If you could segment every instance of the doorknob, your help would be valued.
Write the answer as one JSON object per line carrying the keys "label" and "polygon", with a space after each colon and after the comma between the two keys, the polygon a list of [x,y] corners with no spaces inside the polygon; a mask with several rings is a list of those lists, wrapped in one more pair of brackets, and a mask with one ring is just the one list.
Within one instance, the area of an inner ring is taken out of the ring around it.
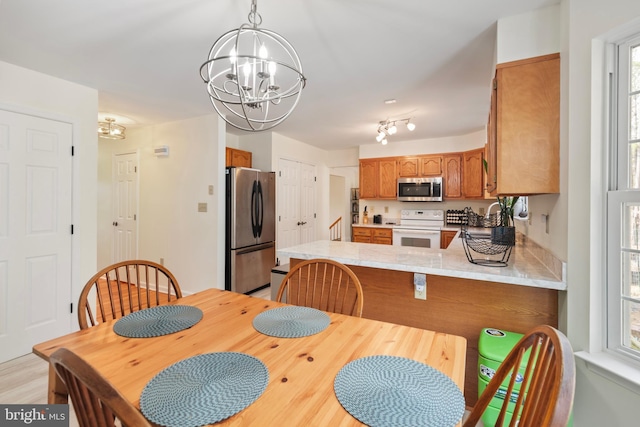
{"label": "doorknob", "polygon": [[302,222],[298,221],[297,224],[298,226],[302,225]]}
{"label": "doorknob", "polygon": [[304,225],[308,222],[302,222],[301,225]]}
{"label": "doorknob", "polygon": [[111,224],[114,226],[118,226],[118,225],[117,221],[115,221]]}

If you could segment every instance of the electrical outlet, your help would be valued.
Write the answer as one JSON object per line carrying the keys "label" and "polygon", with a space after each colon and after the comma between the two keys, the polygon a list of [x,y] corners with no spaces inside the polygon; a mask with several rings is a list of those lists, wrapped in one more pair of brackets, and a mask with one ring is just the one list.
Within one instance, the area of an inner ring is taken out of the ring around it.
{"label": "electrical outlet", "polygon": [[214,195],[214,187],[213,185],[209,185],[208,188],[208,194],[210,195]]}
{"label": "electrical outlet", "polygon": [[414,298],[417,299],[426,300],[426,274],[414,273]]}
{"label": "electrical outlet", "polygon": [[390,207],[386,206],[384,208],[384,213],[388,213],[389,212],[389,208]]}
{"label": "electrical outlet", "polygon": [[160,265],[164,265],[164,258],[161,257],[160,260]]}
{"label": "electrical outlet", "polygon": [[207,203],[203,203],[202,202],[198,203],[198,212],[207,212]]}

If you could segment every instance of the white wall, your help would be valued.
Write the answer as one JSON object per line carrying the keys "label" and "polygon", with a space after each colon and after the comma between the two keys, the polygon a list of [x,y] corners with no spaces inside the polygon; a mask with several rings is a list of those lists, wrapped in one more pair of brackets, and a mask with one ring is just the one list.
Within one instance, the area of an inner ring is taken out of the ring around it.
{"label": "white wall", "polygon": [[368,158],[389,157],[410,155],[455,152],[466,151],[484,147],[487,140],[487,135],[486,130],[481,130],[465,135],[421,140],[405,141],[396,143],[390,142],[385,146],[379,143],[363,145],[359,146],[359,158]]}
{"label": "white wall", "polygon": [[0,108],[11,111],[45,117],[73,124],[73,143],[75,147],[75,155],[73,163],[73,219],[75,228],[72,251],[72,300],[76,301],[84,284],[96,271],[96,250],[97,246],[96,233],[97,193],[96,189],[97,135],[96,131],[98,110],[98,94],[96,90],[0,61]]}
{"label": "white wall", "polygon": [[[220,125],[218,116],[213,114],[205,116],[137,129],[128,129],[127,138],[118,142],[101,140],[101,145],[110,144],[101,150],[100,182],[101,200],[110,204],[111,166],[112,153],[138,151],[140,160],[139,177],[140,183],[138,225],[138,257],[158,262],[163,258],[165,265],[175,274],[185,294],[212,287],[224,289],[224,130],[220,136]],[[153,147],[168,145],[170,152],[169,157],[156,157],[153,153]],[[100,223],[110,223],[110,209],[101,209]],[[207,212],[198,212],[198,203],[207,203]],[[214,185],[214,195],[208,195],[208,185]],[[102,234],[101,240],[106,241],[110,239],[110,235]],[[103,259],[101,263],[108,264],[111,260]]]}
{"label": "white wall", "polygon": [[[606,175],[603,132],[603,102],[601,91],[603,74],[602,39],[614,29],[636,19],[636,29],[640,29],[640,3],[636,0],[610,0],[606,2],[595,0],[564,0],[562,26],[567,29],[569,40],[568,72],[572,78],[563,80],[566,101],[562,111],[568,130],[568,237],[568,331],[574,350],[596,350],[600,347],[602,336],[603,264],[602,247],[604,218],[602,208],[604,201],[601,195]],[[575,408],[575,426],[625,426],[638,425],[638,409],[640,405],[640,396],[621,385],[594,373],[582,362],[578,360]]]}
{"label": "white wall", "polygon": [[[497,62],[502,63],[561,52],[561,104],[566,106],[569,56],[565,47],[566,40],[561,23],[561,7],[556,5],[529,13],[500,19],[497,26]],[[566,114],[561,114],[560,146],[560,194],[535,196],[529,197],[530,222],[520,222],[516,224],[518,230],[562,260],[567,260],[567,248],[568,188],[567,182],[568,168],[568,153]],[[542,220],[542,214],[547,215],[549,230],[547,233],[547,223]]]}

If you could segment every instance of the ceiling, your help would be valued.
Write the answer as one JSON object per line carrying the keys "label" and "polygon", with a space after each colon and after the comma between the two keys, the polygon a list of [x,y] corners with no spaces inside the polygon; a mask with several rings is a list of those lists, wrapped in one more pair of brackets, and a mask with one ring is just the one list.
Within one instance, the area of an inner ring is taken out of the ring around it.
{"label": "ceiling", "polygon": [[[411,118],[418,128],[412,133],[402,126],[388,143],[461,135],[483,129],[488,117],[491,75],[494,64],[497,20],[555,4],[560,0],[258,0],[257,9],[263,19],[261,27],[281,34],[295,47],[301,59],[307,83],[297,107],[288,119],[272,130],[288,137],[329,150],[375,143],[377,125],[380,120]],[[0,60],[97,89],[99,93],[99,111],[129,118],[132,126],[142,126],[215,113],[198,72],[213,43],[222,33],[246,23],[251,0],[110,0],[101,2],[82,0],[0,0]],[[386,99],[397,99],[395,104],[384,104]],[[232,133],[244,133],[229,127]]]}

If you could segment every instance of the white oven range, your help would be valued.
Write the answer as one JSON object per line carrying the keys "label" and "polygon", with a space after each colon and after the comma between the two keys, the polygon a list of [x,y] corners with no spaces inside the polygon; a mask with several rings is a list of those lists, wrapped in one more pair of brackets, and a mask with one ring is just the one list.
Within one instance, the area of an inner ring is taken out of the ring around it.
{"label": "white oven range", "polygon": [[415,210],[407,209],[401,211],[400,224],[393,227],[393,245],[400,246],[406,246],[430,248],[440,248],[440,232],[444,224],[444,210]]}

